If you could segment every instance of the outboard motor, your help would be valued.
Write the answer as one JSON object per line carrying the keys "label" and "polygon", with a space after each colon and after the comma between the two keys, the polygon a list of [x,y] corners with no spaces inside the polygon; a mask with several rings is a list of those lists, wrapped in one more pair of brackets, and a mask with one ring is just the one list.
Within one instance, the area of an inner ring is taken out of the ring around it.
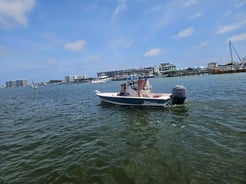
{"label": "outboard motor", "polygon": [[184,86],[180,85],[176,85],[172,90],[172,95],[171,97],[173,106],[175,104],[183,104],[186,98],[186,88]]}

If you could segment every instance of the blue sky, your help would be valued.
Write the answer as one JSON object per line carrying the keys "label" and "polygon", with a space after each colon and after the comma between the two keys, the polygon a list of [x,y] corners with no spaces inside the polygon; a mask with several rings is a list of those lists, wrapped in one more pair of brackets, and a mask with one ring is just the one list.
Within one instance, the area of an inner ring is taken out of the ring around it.
{"label": "blue sky", "polygon": [[64,79],[64,75],[79,74],[94,77],[97,72],[154,66],[164,62],[170,62],[180,68],[207,66],[207,63],[215,61],[220,64],[226,64],[230,59],[228,40],[231,40],[241,57],[246,57],[246,0],[220,0],[216,1],[198,0],[51,0],[0,0],[0,85],[9,80],[23,79],[39,81],[47,81],[51,79]]}

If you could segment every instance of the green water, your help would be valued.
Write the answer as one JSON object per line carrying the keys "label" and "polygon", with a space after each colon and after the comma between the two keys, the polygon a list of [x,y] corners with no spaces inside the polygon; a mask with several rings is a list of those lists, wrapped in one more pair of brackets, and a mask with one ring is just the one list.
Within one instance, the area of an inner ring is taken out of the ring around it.
{"label": "green water", "polygon": [[236,183],[246,183],[246,144],[246,73],[224,75],[213,75],[176,78],[150,79],[154,92],[171,92],[172,87],[178,84],[186,85],[188,98],[185,104],[177,107],[159,108],[123,107],[101,103],[99,98],[95,96],[94,90],[107,91],[118,91],[121,82],[111,82],[103,84],[75,84],[40,87],[36,90],[29,88],[22,88],[0,89],[0,183],[120,183],[134,183],[138,184],[151,183],[205,183]]}

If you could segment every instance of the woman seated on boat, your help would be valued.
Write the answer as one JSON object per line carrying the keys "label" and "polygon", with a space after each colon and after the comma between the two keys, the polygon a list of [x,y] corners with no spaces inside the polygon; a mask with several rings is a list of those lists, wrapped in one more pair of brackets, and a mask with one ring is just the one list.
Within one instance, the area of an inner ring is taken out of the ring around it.
{"label": "woman seated on boat", "polygon": [[117,95],[120,96],[127,96],[128,94],[126,91],[126,84],[124,83],[125,84],[121,84],[121,90],[119,94]]}

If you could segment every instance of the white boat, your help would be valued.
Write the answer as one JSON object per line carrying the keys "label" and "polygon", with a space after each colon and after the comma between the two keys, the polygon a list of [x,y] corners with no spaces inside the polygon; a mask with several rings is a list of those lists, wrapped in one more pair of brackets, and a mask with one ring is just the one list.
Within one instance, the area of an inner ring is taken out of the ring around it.
{"label": "white boat", "polygon": [[[118,92],[101,92],[97,90],[95,90],[97,96],[101,98],[102,101],[113,104],[120,105],[141,106],[147,106],[158,107],[162,106],[162,107],[173,104],[183,104],[186,98],[186,89],[183,85],[178,85],[173,88],[172,93],[152,93],[151,91],[151,87],[149,84],[149,82],[145,82],[145,85],[141,90],[137,89],[130,82],[126,87],[125,92],[121,91],[120,93]],[[138,87],[140,87],[139,84],[138,82]],[[144,80],[147,81],[149,80]]]}
{"label": "white boat", "polygon": [[105,75],[103,75],[99,76],[99,77],[92,80],[91,83],[104,83],[112,80],[112,78]]}
{"label": "white boat", "polygon": [[37,89],[37,84],[36,86],[33,80],[32,81],[32,87],[33,89]]}

